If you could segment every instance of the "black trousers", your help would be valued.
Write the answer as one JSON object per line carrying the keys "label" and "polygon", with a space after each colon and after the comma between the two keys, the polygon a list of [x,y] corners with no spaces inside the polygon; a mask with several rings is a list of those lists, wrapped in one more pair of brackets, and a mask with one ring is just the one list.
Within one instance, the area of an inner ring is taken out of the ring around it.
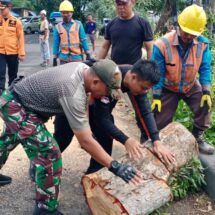
{"label": "black trousers", "polygon": [[9,79],[8,84],[9,86],[16,77],[17,77],[19,61],[18,59],[18,55],[8,55],[0,54],[0,91],[4,90],[5,89],[6,73],[6,67],[8,67],[8,73]]}
{"label": "black trousers", "polygon": [[[63,152],[71,142],[74,135],[70,127],[67,119],[65,115],[61,114],[60,114],[56,116],[54,123],[54,127],[55,131],[54,132],[54,136],[59,145],[61,152]],[[93,132],[93,136],[99,143],[108,154],[111,155],[112,151],[113,143],[113,138],[107,135],[101,127],[96,123],[95,118],[94,107],[92,104],[89,108],[89,120],[92,132]],[[96,161],[92,158],[91,158],[89,167],[88,168],[86,172],[87,173],[91,173],[97,171],[102,168],[104,167]],[[112,119],[114,122],[113,118],[112,116]]]}

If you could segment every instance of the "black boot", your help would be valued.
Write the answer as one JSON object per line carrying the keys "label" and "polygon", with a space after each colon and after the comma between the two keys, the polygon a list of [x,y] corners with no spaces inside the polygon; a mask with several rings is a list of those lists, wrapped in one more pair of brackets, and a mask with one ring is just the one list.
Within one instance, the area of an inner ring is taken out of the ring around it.
{"label": "black boot", "polygon": [[195,137],[199,147],[199,150],[201,153],[210,155],[214,154],[215,149],[214,148],[212,145],[208,144],[206,140],[204,139],[203,135],[203,131],[198,129],[199,128],[194,127],[193,132],[192,132],[194,136]]}
{"label": "black boot", "polygon": [[33,161],[30,161],[29,174],[30,179],[34,182],[35,182],[35,170],[36,172],[35,165],[31,162]]}
{"label": "black boot", "polygon": [[12,178],[4,175],[0,174],[0,186],[3,186],[11,183],[12,182]]}
{"label": "black boot", "polygon": [[53,212],[51,212],[43,208],[39,208],[37,204],[36,203],[34,210],[33,215],[64,215],[64,214],[57,210],[56,210]]}

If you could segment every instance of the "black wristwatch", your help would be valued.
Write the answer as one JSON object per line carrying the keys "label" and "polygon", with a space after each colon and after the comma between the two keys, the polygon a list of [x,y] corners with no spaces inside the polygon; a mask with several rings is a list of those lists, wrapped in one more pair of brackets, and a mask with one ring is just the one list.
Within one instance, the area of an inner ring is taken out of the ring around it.
{"label": "black wristwatch", "polygon": [[116,172],[119,168],[121,165],[117,160],[113,160],[111,163],[109,170],[114,173],[116,173]]}

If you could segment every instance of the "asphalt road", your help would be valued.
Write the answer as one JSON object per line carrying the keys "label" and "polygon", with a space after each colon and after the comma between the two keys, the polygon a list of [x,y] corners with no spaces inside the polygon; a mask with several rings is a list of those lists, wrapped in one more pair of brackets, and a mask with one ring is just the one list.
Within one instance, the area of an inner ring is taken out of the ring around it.
{"label": "asphalt road", "polygon": [[[45,69],[40,66],[40,63],[42,63],[42,59],[40,55],[40,51],[39,40],[38,38],[39,36],[36,32],[35,34],[27,35],[25,35],[25,43],[26,57],[24,61],[25,62],[21,62],[19,68],[19,75],[22,75],[27,76],[34,73],[39,71],[43,69]],[[49,39],[51,52],[52,54],[52,35],[50,35],[50,41]]]}

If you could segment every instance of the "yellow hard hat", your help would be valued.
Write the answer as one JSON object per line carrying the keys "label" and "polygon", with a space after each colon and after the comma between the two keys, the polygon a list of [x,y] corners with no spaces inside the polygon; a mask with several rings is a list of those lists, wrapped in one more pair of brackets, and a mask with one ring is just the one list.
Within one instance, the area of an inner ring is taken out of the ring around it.
{"label": "yellow hard hat", "polygon": [[180,27],[183,31],[192,35],[199,36],[204,30],[207,20],[206,14],[203,8],[195,4],[192,5],[187,7],[181,12],[181,13],[178,17],[178,22]]}
{"label": "yellow hard hat", "polygon": [[71,2],[67,0],[65,0],[60,4],[59,11],[61,12],[66,11],[73,12],[74,10],[73,6]]}

